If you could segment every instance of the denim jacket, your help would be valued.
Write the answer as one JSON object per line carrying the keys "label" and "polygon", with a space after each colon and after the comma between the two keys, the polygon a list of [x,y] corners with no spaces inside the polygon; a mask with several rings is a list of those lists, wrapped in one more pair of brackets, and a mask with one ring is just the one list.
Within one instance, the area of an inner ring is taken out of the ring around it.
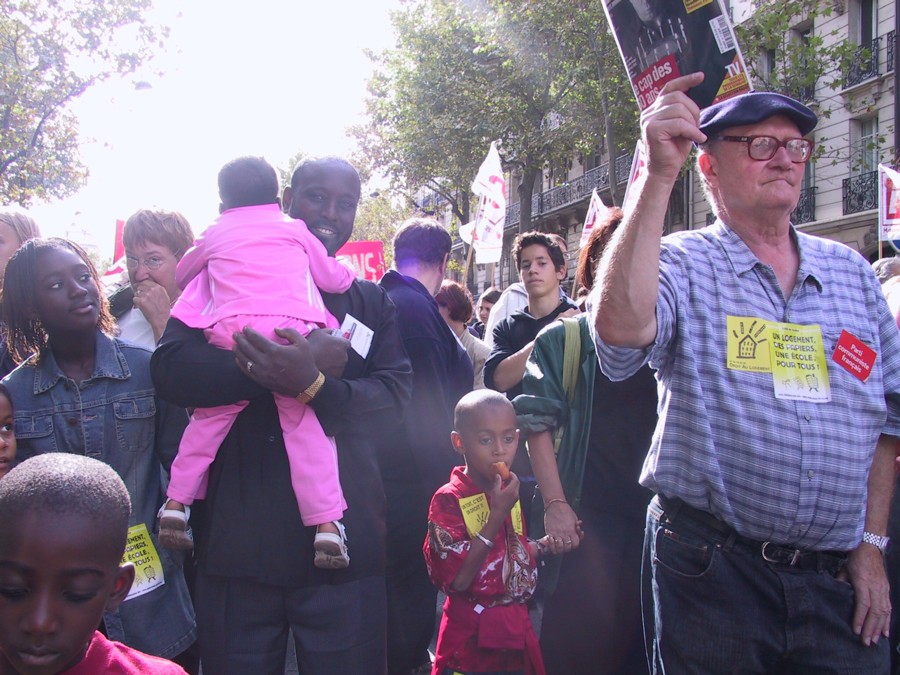
{"label": "denim jacket", "polygon": [[167,404],[156,397],[149,370],[151,351],[108,336],[98,331],[96,360],[93,375],[79,384],[67,377],[59,367],[51,350],[45,349],[40,358],[31,357],[3,380],[12,395],[18,446],[17,462],[45,452],[70,452],[93,457],[110,465],[123,479],[132,500],[132,512],[129,526],[145,523],[162,562],[165,584],[147,593],[127,600],[114,612],[106,612],[104,619],[109,637],[152,655],[172,657],[186,649],[196,638],[195,620],[182,569],[183,556],[158,546],[156,512],[164,497],[164,471],[169,469],[188,419],[185,410]]}

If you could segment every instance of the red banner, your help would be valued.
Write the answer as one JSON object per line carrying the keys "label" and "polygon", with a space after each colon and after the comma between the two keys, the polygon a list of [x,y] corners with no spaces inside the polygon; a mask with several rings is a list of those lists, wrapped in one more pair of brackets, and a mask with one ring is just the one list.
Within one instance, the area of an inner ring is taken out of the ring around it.
{"label": "red banner", "polygon": [[375,282],[379,281],[386,271],[383,242],[379,241],[358,241],[347,243],[338,250],[336,257],[353,268],[359,278]]}

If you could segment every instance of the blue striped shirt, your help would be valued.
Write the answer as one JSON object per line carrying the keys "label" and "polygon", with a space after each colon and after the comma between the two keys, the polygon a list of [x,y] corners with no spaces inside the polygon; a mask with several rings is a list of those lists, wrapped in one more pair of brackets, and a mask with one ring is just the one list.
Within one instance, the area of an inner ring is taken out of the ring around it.
{"label": "blue striped shirt", "polygon": [[[762,263],[732,230],[720,221],[699,231],[677,233],[662,239],[659,295],[656,307],[658,330],[655,342],[644,350],[610,347],[594,335],[602,370],[613,380],[625,379],[647,362],[656,370],[660,393],[659,420],[641,477],[642,485],[716,515],[746,537],[814,550],[848,550],[857,547],[862,535],[867,495],[867,478],[879,434],[900,436],[900,334],[869,264],[860,255],[842,244],[793,231],[800,253],[800,267],[793,292],[786,303],[772,267]],[[831,387],[830,403],[776,399],[772,374],[726,368],[726,317],[730,315],[805,325],[820,324]],[[878,357],[865,384],[831,359],[842,330],[847,330],[875,351]]]}

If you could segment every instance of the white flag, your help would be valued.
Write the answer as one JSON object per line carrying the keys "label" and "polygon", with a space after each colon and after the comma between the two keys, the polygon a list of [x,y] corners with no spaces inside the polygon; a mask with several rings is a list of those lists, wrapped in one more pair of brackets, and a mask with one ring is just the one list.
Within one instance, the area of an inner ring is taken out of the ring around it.
{"label": "white flag", "polygon": [[609,209],[601,200],[595,188],[591,196],[580,241],[579,247],[584,247],[587,243],[594,227],[598,221],[606,215]]}
{"label": "white flag", "polygon": [[475,224],[473,221],[468,223],[460,226],[458,233],[462,241],[467,244],[472,245],[473,241],[473,237]]}
{"label": "white flag", "polygon": [[879,164],[879,240],[884,241],[895,241],[900,239],[900,172],[882,164]]}
{"label": "white flag", "polygon": [[507,190],[500,159],[495,143],[492,141],[490,149],[471,186],[472,193],[481,197],[474,222],[473,243],[476,252],[475,259],[476,264],[498,263],[502,254],[503,231],[506,217]]}

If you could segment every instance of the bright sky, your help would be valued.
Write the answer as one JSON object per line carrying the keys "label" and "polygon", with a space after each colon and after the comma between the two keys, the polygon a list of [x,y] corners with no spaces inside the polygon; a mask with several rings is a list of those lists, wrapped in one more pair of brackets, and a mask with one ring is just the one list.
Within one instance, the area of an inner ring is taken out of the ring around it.
{"label": "bright sky", "polygon": [[[30,209],[45,236],[66,236],[83,244],[98,246],[101,258],[111,258],[116,218],[123,219],[142,206],[158,206],[183,212],[198,234],[217,214],[216,176],[219,168],[230,159],[247,154],[263,155],[274,165],[287,165],[287,160],[299,151],[309,154],[349,154],[354,146],[345,129],[362,120],[365,83],[373,67],[362,51],[367,48],[378,51],[393,44],[388,11],[398,8],[401,0],[333,0],[329,2],[270,0],[236,3],[207,0],[156,0],[156,10],[172,31],[165,53],[158,55],[147,71],[125,81],[107,82],[87,92],[73,107],[81,122],[82,156],[91,173],[86,186],[73,198],[50,204],[37,204]],[[150,89],[135,90],[134,81],[149,81]]]}

